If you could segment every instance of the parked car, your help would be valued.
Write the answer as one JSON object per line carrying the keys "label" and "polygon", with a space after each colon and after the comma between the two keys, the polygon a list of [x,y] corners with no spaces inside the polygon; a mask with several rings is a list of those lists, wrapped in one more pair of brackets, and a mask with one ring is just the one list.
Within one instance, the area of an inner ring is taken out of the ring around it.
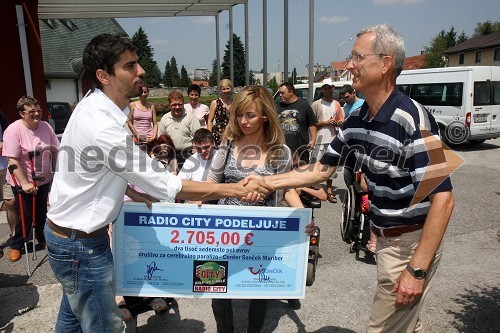
{"label": "parked car", "polygon": [[72,110],[70,104],[66,102],[48,102],[48,108],[49,118],[53,120],[55,127],[54,131],[57,135],[63,133],[70,118],[72,113]]}

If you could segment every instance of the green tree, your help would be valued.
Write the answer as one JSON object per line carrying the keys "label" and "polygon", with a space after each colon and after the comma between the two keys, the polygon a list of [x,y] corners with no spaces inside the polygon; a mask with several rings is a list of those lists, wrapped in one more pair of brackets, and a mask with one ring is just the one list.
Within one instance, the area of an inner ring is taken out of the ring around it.
{"label": "green tree", "polygon": [[191,82],[186,69],[183,64],[181,67],[180,78],[180,82],[179,87],[188,87],[191,83]]}
{"label": "green tree", "polygon": [[173,85],[171,69],[170,61],[169,63],[168,59],[165,66],[164,76],[163,77],[163,82],[164,86],[168,87],[172,87]]}
{"label": "green tree", "polygon": [[171,71],[172,83],[172,87],[178,87],[180,83],[180,77],[179,72],[176,61],[175,57],[172,56],[171,60],[170,61]]}
{"label": "green tree", "polygon": [[[212,86],[216,87],[218,85],[217,78],[217,61],[215,58],[212,63],[212,70],[209,77],[209,85]],[[222,78],[222,75],[221,76]]]}
{"label": "green tree", "polygon": [[250,69],[249,76],[249,84],[252,85],[256,85],[256,80],[254,74],[255,73],[251,70]]}
{"label": "green tree", "polygon": [[[233,60],[234,80],[233,84],[235,87],[240,86],[245,86],[245,50],[240,38],[235,34],[233,34]],[[230,78],[230,71],[231,67],[230,60],[230,41],[228,40],[226,47],[225,53],[223,58],[222,69],[222,73],[224,78]]]}
{"label": "green tree", "polygon": [[449,31],[442,30],[438,35],[431,40],[431,45],[428,47],[424,47],[424,52],[426,56],[424,63],[424,68],[429,68],[444,67],[447,65],[447,61],[444,55],[444,51],[466,40],[468,38],[463,31],[457,38],[457,33],[452,25]]}
{"label": "green tree", "polygon": [[139,63],[143,68],[146,72],[144,80],[146,85],[149,87],[158,87],[161,80],[161,74],[159,70],[156,62],[153,57],[154,55],[154,49],[150,46],[147,34],[145,32],[140,26],[138,30],[133,36],[132,39],[133,44],[136,46],[136,51],[139,57]]}
{"label": "green tree", "polygon": [[272,88],[273,94],[279,89],[279,86],[276,80],[276,77],[271,78],[268,82],[268,86],[271,90]]}
{"label": "green tree", "polygon": [[497,21],[493,22],[489,20],[484,22],[479,22],[474,30],[473,37],[482,36],[494,33],[496,33],[500,32],[500,21]]}

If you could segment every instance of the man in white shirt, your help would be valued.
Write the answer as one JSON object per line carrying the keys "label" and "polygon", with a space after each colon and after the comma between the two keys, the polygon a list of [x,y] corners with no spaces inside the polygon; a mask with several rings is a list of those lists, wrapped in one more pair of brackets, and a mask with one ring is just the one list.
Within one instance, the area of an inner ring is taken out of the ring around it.
{"label": "man in white shirt", "polygon": [[197,151],[187,159],[179,173],[179,177],[182,179],[186,179],[196,181],[205,181],[209,172],[213,158],[217,151],[215,148],[215,142],[211,133],[208,129],[201,128],[194,133],[193,140],[193,149]]}
{"label": "man in white shirt", "polygon": [[[153,197],[158,199],[177,198],[191,200],[209,200],[224,197],[243,197],[250,201],[258,200],[262,193],[267,194],[268,190],[255,182],[250,188],[240,184],[202,184],[182,179],[167,172],[161,164],[148,156],[135,145],[123,126],[127,120],[128,106],[130,99],[139,95],[144,85],[142,78],[145,73],[139,63],[135,47],[129,39],[117,34],[103,34],[94,37],[84,50],[83,61],[86,73],[98,87],[78,104],[65,130],[49,201],[51,206],[45,231],[49,261],[53,271],[63,288],[63,295],[55,329],[56,333],[77,332],[93,332],[108,333],[123,332],[124,328],[118,307],[115,302],[115,291],[113,278],[113,263],[106,227],[117,218],[125,193],[133,200],[144,202],[150,207]],[[127,182],[137,185],[148,194],[138,193],[127,186]]]}
{"label": "man in white shirt", "polygon": [[194,133],[200,128],[200,123],[194,114],[185,110],[183,102],[184,99],[182,94],[178,91],[172,91],[168,96],[169,106],[170,112],[164,115],[159,122],[159,135],[166,134],[170,136],[174,144],[176,151],[176,157],[179,168],[181,168],[185,160],[190,156],[193,137]]}
{"label": "man in white shirt", "polygon": [[[337,134],[337,127],[343,122],[344,118],[341,106],[333,97],[333,90],[332,86],[328,84],[324,84],[321,88],[323,94],[322,98],[313,102],[311,106],[318,121],[316,124],[317,130],[316,144],[314,148],[312,160],[315,162],[320,160],[328,146]],[[331,178],[326,181],[327,187],[327,200],[332,203],[336,203],[337,200],[333,192],[333,183]]]}

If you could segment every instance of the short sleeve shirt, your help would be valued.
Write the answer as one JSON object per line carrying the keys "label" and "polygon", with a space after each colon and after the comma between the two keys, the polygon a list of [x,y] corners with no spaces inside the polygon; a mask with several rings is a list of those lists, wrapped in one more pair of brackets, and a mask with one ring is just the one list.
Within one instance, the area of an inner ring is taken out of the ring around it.
{"label": "short sleeve shirt", "polygon": [[277,106],[277,111],[280,122],[285,135],[286,145],[294,152],[300,148],[304,150],[309,142],[309,127],[316,124],[317,120],[310,105],[298,98],[295,102],[288,104],[281,102]]}
{"label": "short sleeve shirt", "polygon": [[[45,178],[42,180],[37,180],[37,186],[49,183],[53,178],[54,173],[52,169],[52,162],[55,158],[60,143],[56,135],[48,123],[44,121],[40,121],[37,129],[33,130],[28,129],[23,123],[23,121],[19,119],[7,127],[3,135],[4,142],[2,155],[6,157],[16,158],[25,176],[29,182],[33,182],[31,172],[29,152],[37,152],[33,158],[36,177]],[[14,183],[8,174],[7,181],[12,187]]]}
{"label": "short sleeve shirt", "polygon": [[370,119],[368,106],[365,102],[361,108],[354,111],[343,125],[340,132],[327,149],[319,163],[334,166],[346,165],[353,168],[356,163],[361,163],[361,170],[366,176],[371,204],[370,217],[375,226],[383,228],[424,222],[430,207],[429,194],[451,191],[452,187],[440,139],[438,125],[430,113],[421,105],[395,89],[388,98],[374,118]]}

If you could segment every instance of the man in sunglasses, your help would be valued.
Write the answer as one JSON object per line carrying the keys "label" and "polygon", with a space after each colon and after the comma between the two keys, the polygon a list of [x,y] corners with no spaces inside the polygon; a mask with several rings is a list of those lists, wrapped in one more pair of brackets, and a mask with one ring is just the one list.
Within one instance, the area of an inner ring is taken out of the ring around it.
{"label": "man in sunglasses", "polygon": [[344,85],[341,90],[339,96],[341,100],[346,104],[343,105],[343,109],[346,119],[352,112],[352,111],[362,106],[365,101],[365,100],[358,97],[357,98],[356,92],[351,85]]}

